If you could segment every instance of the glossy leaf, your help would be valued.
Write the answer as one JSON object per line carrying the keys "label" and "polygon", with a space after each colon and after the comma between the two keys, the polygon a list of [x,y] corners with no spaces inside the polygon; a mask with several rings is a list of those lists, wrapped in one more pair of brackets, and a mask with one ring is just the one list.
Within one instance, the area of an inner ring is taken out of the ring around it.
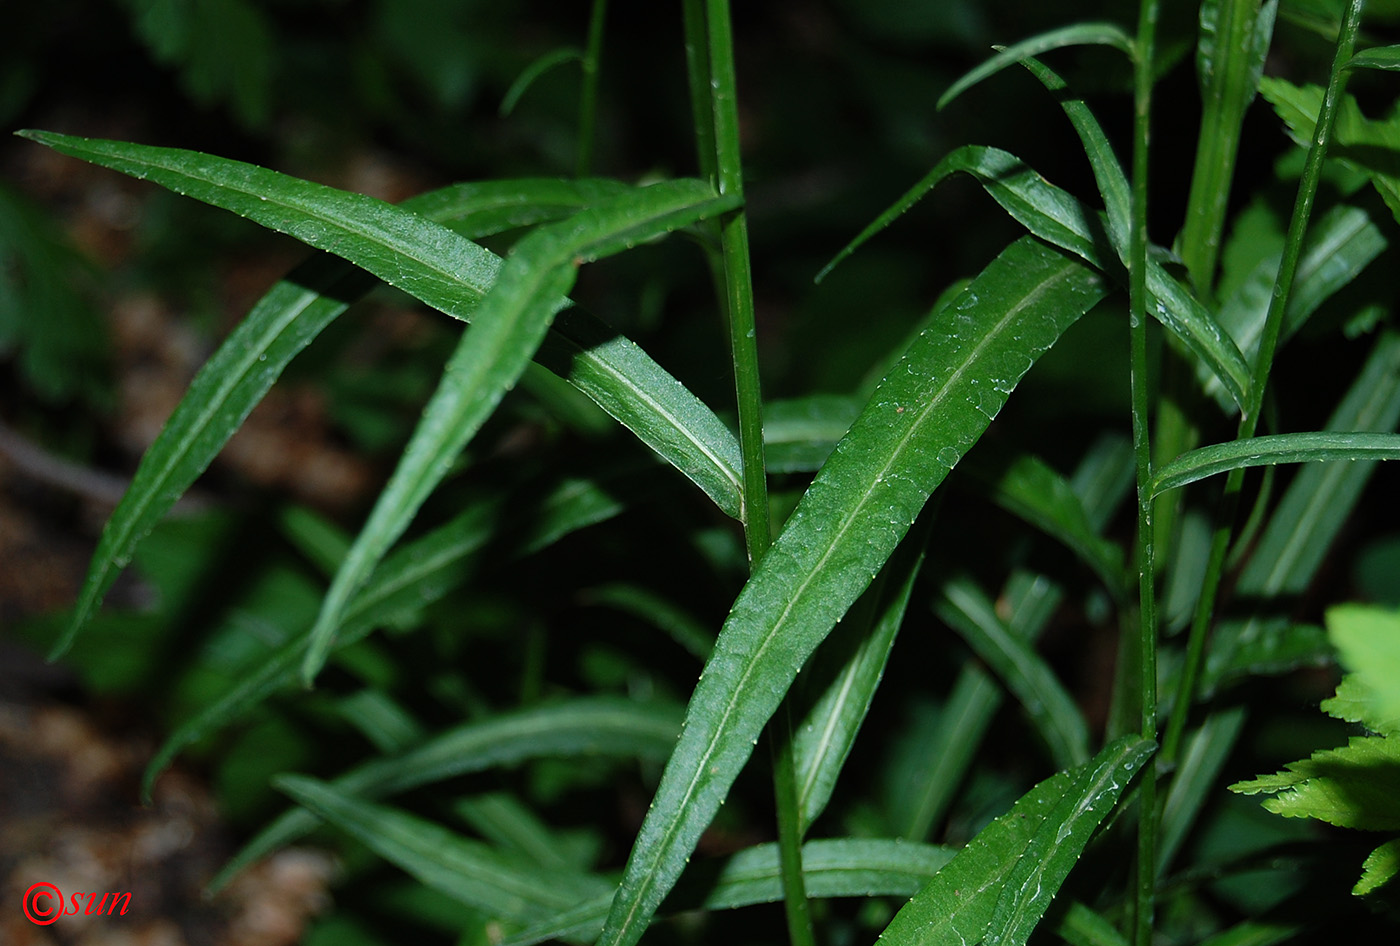
{"label": "glossy leaf", "polygon": [[947,581],[942,590],[943,599],[934,607],[940,618],[957,631],[974,651],[1016,696],[1050,749],[1057,766],[1068,769],[1089,759],[1088,726],[1073,699],[1059,682],[1053,671],[1026,641],[1016,636],[997,614],[995,605],[968,579]]}
{"label": "glossy leaf", "polygon": [[1298,462],[1400,459],[1400,435],[1380,433],[1343,433],[1322,431],[1318,432],[1269,435],[1226,442],[1193,450],[1162,466],[1154,473],[1151,492],[1154,496],[1216,474],[1240,468]]}
{"label": "glossy leaf", "polygon": [[[674,746],[680,719],[671,706],[595,697],[533,707],[454,727],[399,755],[378,759],[357,767],[329,783],[335,790],[367,799],[378,798],[462,774],[516,764],[534,758],[608,755],[663,760]],[[208,885],[214,893],[251,863],[313,829],[318,820],[306,810],[295,809],[280,816],[244,846]]]}
{"label": "glossy leaf", "polygon": [[1096,22],[1073,25],[1049,31],[999,50],[995,56],[975,68],[956,81],[939,99],[936,106],[940,110],[967,89],[1017,62],[1058,48],[1086,45],[1107,45],[1120,49],[1132,59],[1135,55],[1135,45],[1131,37],[1116,24],[1105,22]]}
{"label": "glossy leaf", "polygon": [[915,898],[903,907],[882,934],[881,942],[890,946],[951,942],[1022,943],[1074,864],[1093,831],[1152,752],[1153,744],[1130,735],[1108,746],[1092,761],[1071,771],[1058,773],[1026,793],[1009,811],[982,830]]}
{"label": "glossy leaf", "polygon": [[567,221],[538,228],[518,243],[476,313],[474,324],[459,343],[397,466],[326,594],[302,667],[303,679],[309,684],[325,661],[346,606],[390,546],[398,539],[459,454],[533,356],[553,315],[567,304],[563,297],[571,289],[580,263],[606,256],[736,206],[735,199],[715,197],[710,186],[692,180],[660,183],[581,212]]}
{"label": "glossy leaf", "polygon": [[915,519],[928,496],[979,437],[1034,359],[1105,292],[1101,278],[1078,262],[1027,238],[1007,248],[914,344],[882,384],[820,472],[738,598],[691,700],[686,725],[635,845],[602,940],[608,944],[636,942],[747,759],[758,736],[807,657],[868,584]]}
{"label": "glossy leaf", "polygon": [[[1121,275],[1122,265],[1098,216],[1066,192],[1054,186],[1014,156],[997,148],[966,146],[951,153],[836,255],[817,276],[818,281],[852,252],[912,206],[942,180],[954,173],[967,173],[976,178],[996,201],[1033,234],[1077,255],[1106,273]],[[1157,261],[1148,257],[1147,289],[1151,298],[1148,313],[1170,329],[1218,377],[1237,404],[1243,404],[1250,377],[1248,366],[1234,342],[1206,308]]]}
{"label": "glossy leaf", "polygon": [[544,868],[505,855],[480,842],[465,839],[433,823],[398,810],[366,802],[330,784],[304,776],[284,775],[274,778],[273,785],[320,818],[347,833],[424,884],[464,904],[479,908],[498,918],[520,922],[545,918],[581,900],[607,891],[609,884],[604,879],[570,871]]}

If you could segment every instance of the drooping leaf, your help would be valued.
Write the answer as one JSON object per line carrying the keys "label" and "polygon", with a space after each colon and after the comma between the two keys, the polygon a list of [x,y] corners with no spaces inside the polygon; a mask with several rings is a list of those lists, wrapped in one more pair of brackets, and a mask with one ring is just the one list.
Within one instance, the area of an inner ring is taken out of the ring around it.
{"label": "drooping leaf", "polygon": [[306,776],[283,775],[274,778],[273,785],[320,818],[341,829],[427,886],[465,904],[487,911],[495,917],[520,922],[543,919],[580,901],[606,892],[610,885],[602,878],[567,870],[546,868],[503,854],[480,842],[471,841],[426,820],[389,807],[368,803],[332,785]]}
{"label": "drooping leaf", "polygon": [[[473,237],[548,221],[628,192],[627,186],[612,181],[539,179],[456,185],[410,199],[400,207],[304,181],[255,166],[192,152],[30,131],[22,134],[70,155],[142,178],[239,214],[340,256],[452,316],[464,319],[495,279],[501,264],[496,256],[438,225],[446,221]],[[208,362],[142,462],[130,488],[104,530],[69,627],[54,647],[54,657],[62,653],[92,614],[141,539],[199,475],[296,354],[374,283],[355,267],[315,258],[272,289]],[[581,389],[704,489],[731,516],[738,513],[738,445],[732,433],[695,397],[628,340],[578,310],[560,317],[540,352],[542,362]]]}
{"label": "drooping leaf", "polygon": [[1067,85],[1060,76],[1035,59],[1026,59],[1021,62],[1057,98],[1079,137],[1091,167],[1100,196],[1104,203],[1110,238],[1121,258],[1127,251],[1129,238],[1131,192],[1128,180],[1105,133],[1083,99],[1068,94]]}
{"label": "drooping leaf", "polygon": [[[1377,119],[1367,118],[1353,96],[1345,95],[1339,104],[1328,156],[1346,163],[1365,173],[1396,219],[1400,221],[1400,103],[1394,104],[1388,113]],[[1290,136],[1304,148],[1312,138],[1324,91],[1317,85],[1295,86],[1280,78],[1266,77],[1261,83],[1261,91],[1286,123]]]}
{"label": "drooping leaf", "polygon": [[1209,476],[1239,468],[1300,462],[1400,459],[1400,434],[1354,432],[1348,433],[1321,431],[1315,432],[1267,435],[1228,442],[1195,449],[1160,467],[1153,475],[1152,496],[1183,486]]}
{"label": "drooping leaf", "polygon": [[520,99],[532,84],[546,72],[560,65],[583,60],[583,51],[575,47],[566,47],[550,51],[540,56],[523,69],[504,95],[499,110],[499,115],[508,116]]}
{"label": "drooping leaf", "polygon": [[456,349],[395,470],[330,587],[303,662],[303,679],[309,684],[324,663],[348,602],[391,545],[402,535],[427,497],[446,475],[453,461],[518,377],[535,352],[553,315],[568,303],[563,297],[572,287],[580,263],[603,257],[734,207],[736,199],[716,197],[710,186],[693,180],[660,183],[588,209],[563,222],[537,229],[518,243],[479,307],[473,324]]}
{"label": "drooping leaf", "polygon": [[1059,48],[1083,45],[1106,45],[1121,49],[1130,59],[1135,57],[1136,45],[1130,36],[1116,24],[1105,22],[1093,22],[1073,25],[1048,31],[999,50],[995,56],[975,68],[956,81],[939,99],[936,106],[940,110],[964,91],[1000,71],[1022,60]]}
{"label": "drooping leaf", "polygon": [[1090,523],[1084,506],[1068,482],[1042,460],[1030,454],[1019,454],[994,468],[973,467],[974,473],[995,476],[991,497],[1001,506],[1065,545],[1097,574],[1110,593],[1117,597],[1121,595],[1126,585],[1121,549],[1114,543],[1100,536]]}
{"label": "drooping leaf", "polygon": [[1073,866],[1095,828],[1154,750],[1152,743],[1130,735],[1106,747],[1093,760],[1069,772],[1061,772],[1044,781],[1023,796],[1010,811],[983,829],[918,895],[901,909],[880,937],[889,946],[950,942],[1023,943]]}
{"label": "drooping leaf", "polygon": [[[469,772],[510,765],[540,757],[606,755],[663,760],[674,746],[679,719],[676,707],[605,698],[579,699],[537,706],[454,727],[405,752],[362,764],[329,783],[335,790],[365,799],[374,799]],[[313,829],[318,819],[303,809],[293,809],[275,820],[239,851],[208,885],[215,893],[246,866]]]}
{"label": "drooping leaf", "polygon": [[[951,153],[844,248],[818,274],[819,281],[852,252],[912,206],[942,180],[955,173],[966,173],[977,179],[994,199],[1031,233],[1077,255],[1104,272],[1121,278],[1123,269],[1118,251],[1112,246],[1104,224],[1097,215],[1066,192],[1054,186],[1013,155],[999,149],[980,146],[966,146]],[[1248,367],[1238,348],[1209,311],[1155,259],[1148,258],[1147,286],[1150,298],[1148,313],[1170,329],[1220,380],[1237,404],[1243,404],[1250,377]]]}
{"label": "drooping leaf", "polygon": [[691,701],[684,730],[635,845],[602,940],[607,944],[634,943],[681,871],[688,856],[751,752],[752,746],[806,658],[868,584],[910,526],[930,494],[983,432],[1034,359],[1105,292],[1102,278],[1076,261],[1025,237],[1003,252],[915,343],[873,395],[861,415],[823,467],[737,599]]}
{"label": "drooping leaf", "polygon": [[1057,765],[1067,769],[1089,759],[1088,726],[1082,714],[1049,665],[1027,642],[1015,635],[997,614],[995,605],[967,578],[955,578],[943,585],[942,598],[934,607],[939,617],[958,632],[973,650],[1016,696],[1050,749]]}

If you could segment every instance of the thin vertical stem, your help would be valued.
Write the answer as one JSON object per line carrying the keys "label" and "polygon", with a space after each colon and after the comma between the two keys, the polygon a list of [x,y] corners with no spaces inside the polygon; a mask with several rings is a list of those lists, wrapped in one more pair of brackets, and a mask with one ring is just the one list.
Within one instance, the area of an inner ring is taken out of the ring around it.
{"label": "thin vertical stem", "polygon": [[[741,455],[743,462],[743,525],[751,570],[757,567],[771,542],[762,423],[762,409],[746,213],[742,207],[720,218],[719,227],[725,286],[725,304],[735,378]],[[697,4],[686,3],[687,52],[692,79],[692,101],[697,104],[696,130],[704,125],[697,105],[707,91],[712,114],[714,164],[708,164],[705,134],[698,134],[702,173],[713,173],[721,194],[743,194],[743,180],[731,18],[728,0],[706,0],[706,49],[710,72],[707,89],[696,91],[696,64],[702,57],[698,49]],[[792,946],[815,946],[815,937],[808,906],[802,862],[800,817],[796,788],[792,727],[788,700],[784,699],[768,731],[774,766],[774,790],[777,813],[780,863],[786,915]]]}
{"label": "thin vertical stem", "polygon": [[[756,566],[770,544],[765,460],[763,451],[762,408],[746,213],[742,207],[721,217],[720,232],[726,279],[726,299],[739,421],[739,436],[743,465],[743,521],[750,564]],[[719,190],[721,194],[743,194],[743,182],[736,86],[736,76],[728,0],[707,0],[707,18],[711,72],[710,82]]]}
{"label": "thin vertical stem", "polygon": [[[1364,0],[1352,0],[1339,33],[1331,74],[1305,163],[1268,312],[1237,435],[1241,439],[1254,436],[1263,407],[1266,388],[1277,343],[1321,177],[1323,165],[1347,77],[1344,65],[1354,50]],[[1181,685],[1163,743],[1163,759],[1169,762],[1175,759],[1190,710],[1236,516],[1244,475],[1242,468],[1230,472],[1223,493],[1202,590],[1194,615]]]}
{"label": "thin vertical stem", "polygon": [[[1159,12],[1159,0],[1141,0],[1135,54],[1132,223],[1129,261],[1132,424],[1137,478],[1138,515],[1137,562],[1139,577],[1139,677],[1141,733],[1147,739],[1156,739],[1157,690],[1156,681],[1156,615],[1151,452],[1147,330],[1147,216],[1150,121],[1156,29]],[[1155,896],[1156,788],[1154,767],[1149,766],[1143,775],[1139,796],[1139,843],[1135,908],[1135,941],[1138,946],[1150,946],[1154,922]]]}
{"label": "thin vertical stem", "polygon": [[591,174],[595,137],[600,57],[608,0],[593,0],[586,46],[582,62],[583,81],[580,106],[578,152],[576,166],[576,176],[581,178]]}

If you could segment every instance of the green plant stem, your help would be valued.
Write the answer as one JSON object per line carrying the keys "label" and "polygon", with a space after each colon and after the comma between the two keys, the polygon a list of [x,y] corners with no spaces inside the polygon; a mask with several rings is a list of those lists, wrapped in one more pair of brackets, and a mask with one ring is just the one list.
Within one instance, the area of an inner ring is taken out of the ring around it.
{"label": "green plant stem", "polygon": [[[1155,740],[1157,704],[1156,679],[1156,612],[1153,519],[1154,505],[1151,493],[1152,456],[1151,452],[1147,330],[1147,250],[1148,153],[1156,26],[1159,15],[1159,0],[1141,0],[1136,44],[1132,186],[1133,190],[1129,267],[1132,422],[1138,497],[1137,565],[1139,576],[1139,687],[1142,737]],[[1134,923],[1136,946],[1151,946],[1155,901],[1155,850],[1158,825],[1154,766],[1147,766],[1139,790],[1139,842]]]}
{"label": "green plant stem", "polygon": [[[1345,89],[1347,73],[1342,67],[1353,53],[1364,0],[1352,0],[1339,33],[1331,74],[1303,171],[1269,308],[1237,435],[1240,439],[1254,436],[1262,409],[1272,362],[1319,184],[1339,102]],[[1180,687],[1164,739],[1162,759],[1169,763],[1175,760],[1193,699],[1238,508],[1245,470],[1236,468],[1228,476],[1218,511],[1210,556],[1192,624]]]}
{"label": "green plant stem", "polygon": [[591,174],[596,126],[600,57],[608,0],[593,0],[586,46],[581,64],[583,77],[580,106],[578,151],[575,176],[582,178]]}
{"label": "green plant stem", "polygon": [[[722,217],[719,225],[726,287],[725,300],[735,378],[741,455],[743,462],[743,522],[750,569],[756,568],[771,543],[762,425],[762,408],[746,212],[742,207]],[[779,851],[785,910],[792,946],[815,946],[815,935],[806,898],[801,848],[801,830],[789,702],[785,697],[768,732],[774,755],[774,788],[777,813]],[[728,0],[708,0],[706,7],[710,76],[708,86],[713,118],[715,169],[721,194],[743,194],[743,181],[731,19]]]}

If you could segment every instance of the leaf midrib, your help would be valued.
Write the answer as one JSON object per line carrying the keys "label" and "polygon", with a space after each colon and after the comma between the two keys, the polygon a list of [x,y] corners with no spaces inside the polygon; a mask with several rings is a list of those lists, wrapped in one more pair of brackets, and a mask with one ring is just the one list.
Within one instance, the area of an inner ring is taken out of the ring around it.
{"label": "leaf midrib", "polygon": [[[879,483],[900,457],[935,407],[940,406],[955,384],[993,341],[998,339],[1012,319],[1032,303],[1039,300],[1053,283],[1067,278],[1073,273],[1075,265],[1062,260],[1060,272],[1041,281],[1034,290],[1019,299],[996,324],[993,330],[983,336],[919,413],[873,481]],[[746,683],[786,621],[794,605],[819,573],[835,548],[870,500],[874,490],[867,488],[820,557],[794,592],[745,667],[714,729],[715,733],[722,732]],[[681,812],[687,807],[719,741],[712,737],[695,770],[697,774],[690,782],[677,807]],[[646,894],[655,883],[655,872],[649,872],[642,880],[630,909],[623,920],[622,929],[630,928]],[[662,835],[660,849],[669,847],[682,821],[675,818]]]}

